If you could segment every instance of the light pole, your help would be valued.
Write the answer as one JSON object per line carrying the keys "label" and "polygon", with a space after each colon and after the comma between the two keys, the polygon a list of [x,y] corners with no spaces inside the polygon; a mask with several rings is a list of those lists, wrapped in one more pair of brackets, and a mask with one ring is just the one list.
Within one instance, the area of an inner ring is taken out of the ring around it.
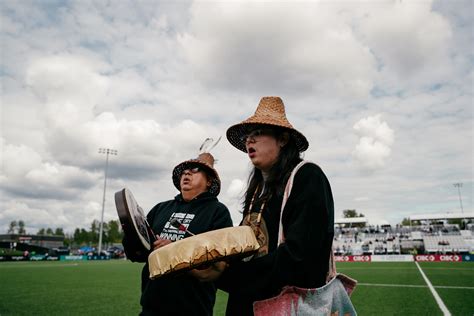
{"label": "light pole", "polygon": [[100,224],[99,241],[98,256],[100,256],[102,249],[102,244],[103,226],[104,210],[105,206],[106,186],[107,179],[108,165],[109,154],[112,155],[116,155],[118,154],[117,150],[115,150],[107,148],[99,148],[99,153],[104,154],[106,154],[105,172],[104,181],[103,199],[102,204],[101,220]]}
{"label": "light pole", "polygon": [[453,186],[458,188],[459,199],[462,213],[463,213],[463,209],[462,200],[461,196],[460,187],[462,187],[463,183],[454,183]]}

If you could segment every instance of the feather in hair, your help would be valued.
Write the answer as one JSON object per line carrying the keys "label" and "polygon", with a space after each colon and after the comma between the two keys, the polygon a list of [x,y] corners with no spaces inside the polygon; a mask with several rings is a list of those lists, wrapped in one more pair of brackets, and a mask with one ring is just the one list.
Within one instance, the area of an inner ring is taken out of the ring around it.
{"label": "feather in hair", "polygon": [[213,138],[206,138],[202,144],[199,149],[199,154],[204,153],[208,153],[218,144],[222,137],[223,136],[220,136],[215,143]]}

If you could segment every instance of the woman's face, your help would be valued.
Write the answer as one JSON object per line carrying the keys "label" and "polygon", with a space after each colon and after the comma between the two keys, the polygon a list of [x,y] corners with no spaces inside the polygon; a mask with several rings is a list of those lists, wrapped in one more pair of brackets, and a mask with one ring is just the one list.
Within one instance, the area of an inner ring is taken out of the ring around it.
{"label": "woman's face", "polygon": [[267,128],[257,128],[247,134],[245,140],[246,148],[248,155],[254,166],[264,172],[268,172],[273,165],[277,162],[283,142],[276,137],[274,130]]}

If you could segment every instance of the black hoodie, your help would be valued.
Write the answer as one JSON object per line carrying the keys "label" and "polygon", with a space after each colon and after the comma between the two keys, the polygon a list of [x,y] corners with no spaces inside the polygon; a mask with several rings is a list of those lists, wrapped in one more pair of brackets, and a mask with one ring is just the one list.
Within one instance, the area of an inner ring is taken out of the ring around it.
{"label": "black hoodie", "polygon": [[[146,263],[142,271],[142,294],[140,303],[143,309],[141,315],[212,315],[215,301],[216,287],[213,282],[201,282],[186,273],[160,278],[156,280],[149,280],[149,274],[148,263]],[[170,219],[177,218],[191,233],[198,234],[213,230],[233,226],[229,211],[225,205],[219,202],[215,196],[205,192],[189,202],[185,202],[180,194],[172,200],[160,203],[149,212],[147,219],[154,232],[162,237],[173,241],[188,237],[189,234],[178,230],[170,225]]]}

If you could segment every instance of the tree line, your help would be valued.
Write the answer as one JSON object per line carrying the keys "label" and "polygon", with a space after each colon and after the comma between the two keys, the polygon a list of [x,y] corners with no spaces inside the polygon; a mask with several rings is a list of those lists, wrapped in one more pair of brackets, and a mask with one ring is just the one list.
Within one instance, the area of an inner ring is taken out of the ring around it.
{"label": "tree line", "polygon": [[[96,246],[99,240],[100,226],[100,221],[94,219],[88,229],[82,228],[76,228],[72,234],[65,233],[62,227],[53,228],[49,227],[45,228],[40,228],[35,235],[50,236],[64,236],[64,245],[77,247],[84,246]],[[120,243],[123,237],[123,232],[118,220],[111,220],[111,221],[103,223],[103,231],[102,242],[105,244]],[[25,222],[22,220],[10,222],[8,233],[11,234],[27,234],[25,227]]]}
{"label": "tree line", "polygon": [[12,234],[16,233],[21,234],[26,234],[25,228],[25,224],[23,220],[18,220],[20,221],[14,221],[10,222],[9,228],[7,232],[8,234]]}

